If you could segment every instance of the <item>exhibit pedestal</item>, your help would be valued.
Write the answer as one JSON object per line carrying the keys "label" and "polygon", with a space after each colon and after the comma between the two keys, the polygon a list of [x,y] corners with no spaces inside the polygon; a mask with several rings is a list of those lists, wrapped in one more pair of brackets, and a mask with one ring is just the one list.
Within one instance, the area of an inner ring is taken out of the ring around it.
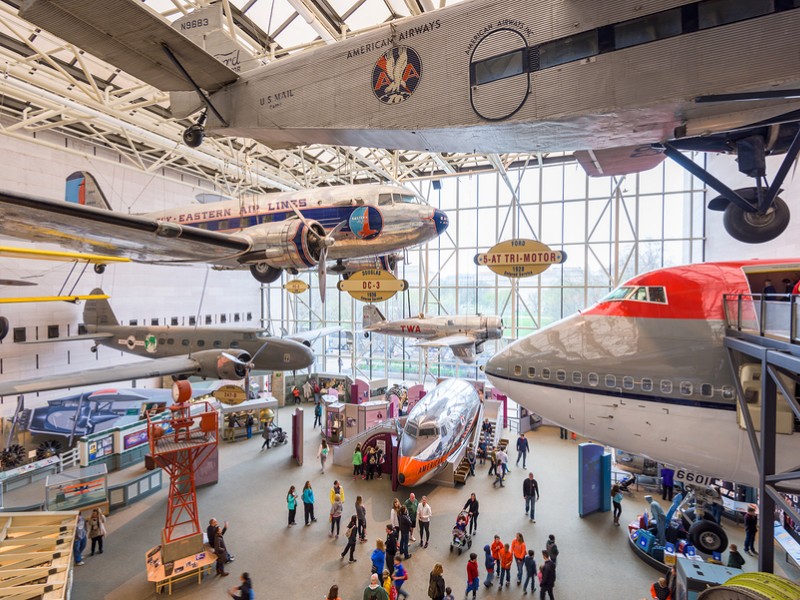
{"label": "exhibit pedestal", "polygon": [[200,553],[204,551],[203,533],[197,533],[184,538],[178,539],[171,542],[166,541],[166,530],[162,529],[161,554],[163,562],[167,563],[175,561],[182,558]]}

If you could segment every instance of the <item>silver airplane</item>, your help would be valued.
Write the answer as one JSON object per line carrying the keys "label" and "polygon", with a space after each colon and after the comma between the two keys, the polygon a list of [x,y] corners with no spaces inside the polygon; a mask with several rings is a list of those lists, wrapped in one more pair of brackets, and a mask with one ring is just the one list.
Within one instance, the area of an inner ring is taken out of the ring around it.
{"label": "silver airplane", "polygon": [[260,283],[273,283],[285,269],[292,273],[317,267],[320,275],[320,293],[324,295],[327,261],[335,261],[334,270],[344,273],[363,268],[395,268],[398,251],[433,239],[445,231],[449,223],[445,213],[419,201],[413,193],[403,187],[390,185],[354,185],[260,195],[243,199],[191,205],[138,215],[130,215],[114,212],[92,176],[78,171],[68,178],[66,201],[47,200],[0,192],[0,234],[30,241],[54,243],[83,251],[91,249],[113,256],[123,256],[138,262],[169,264],[206,261],[219,269],[249,269]]}
{"label": "silver airplane", "polygon": [[[85,303],[83,317],[86,334],[26,343],[45,343],[65,341],[94,340],[93,352],[100,345],[150,359],[117,366],[94,369],[60,375],[56,374],[16,381],[0,381],[0,396],[39,392],[49,390],[168,375],[237,380],[247,377],[250,370],[263,371],[291,371],[308,368],[314,361],[313,353],[307,345],[299,341],[267,336],[259,329],[243,329],[149,326],[121,326],[107,300],[90,300]],[[92,294],[102,294],[102,290],[96,288]]]}
{"label": "silver airplane", "polygon": [[456,357],[467,363],[474,363],[478,354],[483,353],[483,346],[486,340],[501,339],[503,332],[503,320],[495,316],[468,315],[438,316],[426,317],[422,314],[418,317],[391,321],[387,321],[378,308],[368,303],[363,309],[363,327],[366,336],[373,333],[422,339],[417,345],[421,347],[450,347]]}
{"label": "silver airplane", "polygon": [[[254,138],[274,148],[316,143],[438,152],[535,152],[572,151],[590,175],[618,175],[650,169],[668,155],[720,194],[708,208],[726,211],[725,227],[734,238],[753,244],[775,238],[789,223],[788,207],[777,194],[800,149],[800,75],[795,58],[800,52],[800,5],[796,2],[721,2],[717,0],[620,0],[609,4],[590,0],[473,0],[384,24],[358,36],[268,62],[264,57],[254,57],[225,33],[222,6],[216,3],[168,23],[138,0],[26,0],[19,13],[23,18],[159,89],[172,92],[172,114],[183,118],[204,107],[198,122],[185,131],[184,140],[191,147],[202,143],[204,132]],[[681,150],[738,154],[739,171],[756,180],[754,186],[733,190],[681,154]],[[771,183],[765,184],[765,155],[785,153],[784,162]]]}

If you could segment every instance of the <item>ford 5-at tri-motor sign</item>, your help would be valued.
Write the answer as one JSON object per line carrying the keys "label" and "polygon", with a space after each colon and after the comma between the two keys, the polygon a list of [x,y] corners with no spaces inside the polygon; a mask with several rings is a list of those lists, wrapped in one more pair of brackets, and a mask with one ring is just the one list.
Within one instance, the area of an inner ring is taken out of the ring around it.
{"label": "ford 5-at tri-motor sign", "polygon": [[566,252],[553,250],[544,244],[534,240],[515,239],[502,242],[491,248],[488,252],[477,254],[474,259],[477,265],[489,267],[492,271],[502,276],[518,278],[540,274],[551,265],[564,263],[567,257]]}

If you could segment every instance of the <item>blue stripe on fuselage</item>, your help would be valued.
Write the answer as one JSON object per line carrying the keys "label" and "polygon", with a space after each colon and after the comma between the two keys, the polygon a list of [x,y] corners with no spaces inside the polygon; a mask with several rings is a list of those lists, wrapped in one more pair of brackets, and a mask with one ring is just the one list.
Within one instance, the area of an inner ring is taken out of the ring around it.
{"label": "blue stripe on fuselage", "polygon": [[628,392],[618,389],[589,388],[557,383],[527,380],[522,378],[502,376],[486,372],[487,376],[535,386],[542,386],[580,393],[585,393],[620,398],[658,403],[724,410],[736,410],[736,403],[733,399],[729,403],[713,402],[675,397],[653,396]]}

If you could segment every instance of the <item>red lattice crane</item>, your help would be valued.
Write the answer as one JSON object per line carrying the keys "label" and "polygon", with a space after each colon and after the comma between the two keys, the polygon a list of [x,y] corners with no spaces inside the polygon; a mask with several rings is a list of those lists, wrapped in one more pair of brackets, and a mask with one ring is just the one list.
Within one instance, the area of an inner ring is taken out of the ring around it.
{"label": "red lattice crane", "polygon": [[170,479],[166,520],[162,536],[163,553],[171,554],[168,546],[176,544],[185,548],[186,554],[178,553],[181,557],[202,550],[202,531],[200,527],[196,495],[195,474],[199,467],[217,448],[218,414],[208,402],[190,403],[191,387],[188,381],[177,381],[173,387],[174,404],[170,408],[172,418],[168,421],[152,421],[148,415],[148,430],[151,455],[156,465],[164,469]]}

